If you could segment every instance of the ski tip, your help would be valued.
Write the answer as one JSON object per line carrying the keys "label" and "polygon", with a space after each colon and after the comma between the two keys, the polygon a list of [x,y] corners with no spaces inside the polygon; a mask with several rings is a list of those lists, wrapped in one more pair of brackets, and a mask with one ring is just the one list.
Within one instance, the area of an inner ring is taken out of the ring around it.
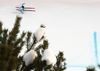
{"label": "ski tip", "polygon": [[36,12],[36,10],[32,10],[35,12]]}

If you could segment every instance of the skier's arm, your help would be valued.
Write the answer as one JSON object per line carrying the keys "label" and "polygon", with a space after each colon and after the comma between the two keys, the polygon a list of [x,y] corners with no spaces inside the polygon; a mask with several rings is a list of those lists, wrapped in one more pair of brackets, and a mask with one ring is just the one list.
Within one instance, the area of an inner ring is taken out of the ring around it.
{"label": "skier's arm", "polygon": [[22,5],[23,6],[25,3],[22,4]]}

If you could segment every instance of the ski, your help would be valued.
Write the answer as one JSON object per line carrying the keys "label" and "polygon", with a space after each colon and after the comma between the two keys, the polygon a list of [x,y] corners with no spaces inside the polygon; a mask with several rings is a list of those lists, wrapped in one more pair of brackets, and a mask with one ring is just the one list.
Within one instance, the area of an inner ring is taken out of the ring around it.
{"label": "ski", "polygon": [[[36,9],[33,7],[24,7],[24,9]],[[21,7],[17,7],[15,8],[19,8]]]}
{"label": "ski", "polygon": [[[26,11],[34,11],[35,13],[35,10],[23,10]],[[15,9],[18,10],[20,9]]]}

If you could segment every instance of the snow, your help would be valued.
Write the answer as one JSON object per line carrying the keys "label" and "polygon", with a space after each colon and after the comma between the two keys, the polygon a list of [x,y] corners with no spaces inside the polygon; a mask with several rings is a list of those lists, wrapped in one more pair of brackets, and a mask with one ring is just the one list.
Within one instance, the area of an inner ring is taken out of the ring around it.
{"label": "snow", "polygon": [[[50,47],[53,49],[54,53],[55,54],[56,54],[60,51],[64,51],[64,56],[66,59],[67,66],[68,65],[76,66],[74,67],[67,67],[66,71],[85,71],[85,70],[86,66],[90,65],[92,65],[96,66],[95,51],[94,47],[94,43],[93,34],[95,30],[97,32],[97,36],[98,54],[98,58],[100,62],[100,0],[0,0],[0,21],[4,22],[3,23],[3,28],[7,28],[10,30],[11,30],[14,24],[16,16],[17,15],[22,17],[20,30],[22,33],[23,29],[25,31],[31,31],[34,33],[37,28],[42,24],[45,24],[46,28],[45,33],[46,39],[48,39],[50,43],[49,46]],[[15,6],[22,4],[22,3],[26,3],[25,6],[29,6],[34,7],[36,8],[36,12],[24,12],[24,14],[19,13],[21,12],[16,11]],[[85,66],[84,68],[81,68],[79,67],[83,65]],[[14,12],[19,12],[17,13],[12,13]]]}
{"label": "snow", "polygon": [[45,60],[46,60],[47,64],[47,65],[51,65],[52,63],[53,67],[56,63],[56,57],[51,49],[52,48],[49,48],[45,50],[42,57],[42,61]]}
{"label": "snow", "polygon": [[35,58],[35,51],[33,50],[31,50],[25,54],[23,58],[23,62],[24,61],[26,66],[27,66],[32,63]]}
{"label": "snow", "polygon": [[42,37],[43,36],[45,32],[45,28],[41,28],[40,26],[40,28],[36,30],[35,35],[37,42],[39,42]]}
{"label": "snow", "polygon": [[61,62],[61,66],[64,66],[64,62]]}

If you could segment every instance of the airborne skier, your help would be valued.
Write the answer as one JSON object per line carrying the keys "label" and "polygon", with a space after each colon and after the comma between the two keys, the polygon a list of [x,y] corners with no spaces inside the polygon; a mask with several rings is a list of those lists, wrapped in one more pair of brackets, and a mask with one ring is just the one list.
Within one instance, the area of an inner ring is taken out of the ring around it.
{"label": "airborne skier", "polygon": [[16,10],[21,11],[19,12],[24,13],[24,11],[30,11],[35,12],[35,8],[33,7],[24,7],[25,2],[24,4],[23,2],[23,4],[16,6]]}
{"label": "airborne skier", "polygon": [[26,3],[24,3],[20,6],[19,10],[22,14],[24,11],[24,4]]}

